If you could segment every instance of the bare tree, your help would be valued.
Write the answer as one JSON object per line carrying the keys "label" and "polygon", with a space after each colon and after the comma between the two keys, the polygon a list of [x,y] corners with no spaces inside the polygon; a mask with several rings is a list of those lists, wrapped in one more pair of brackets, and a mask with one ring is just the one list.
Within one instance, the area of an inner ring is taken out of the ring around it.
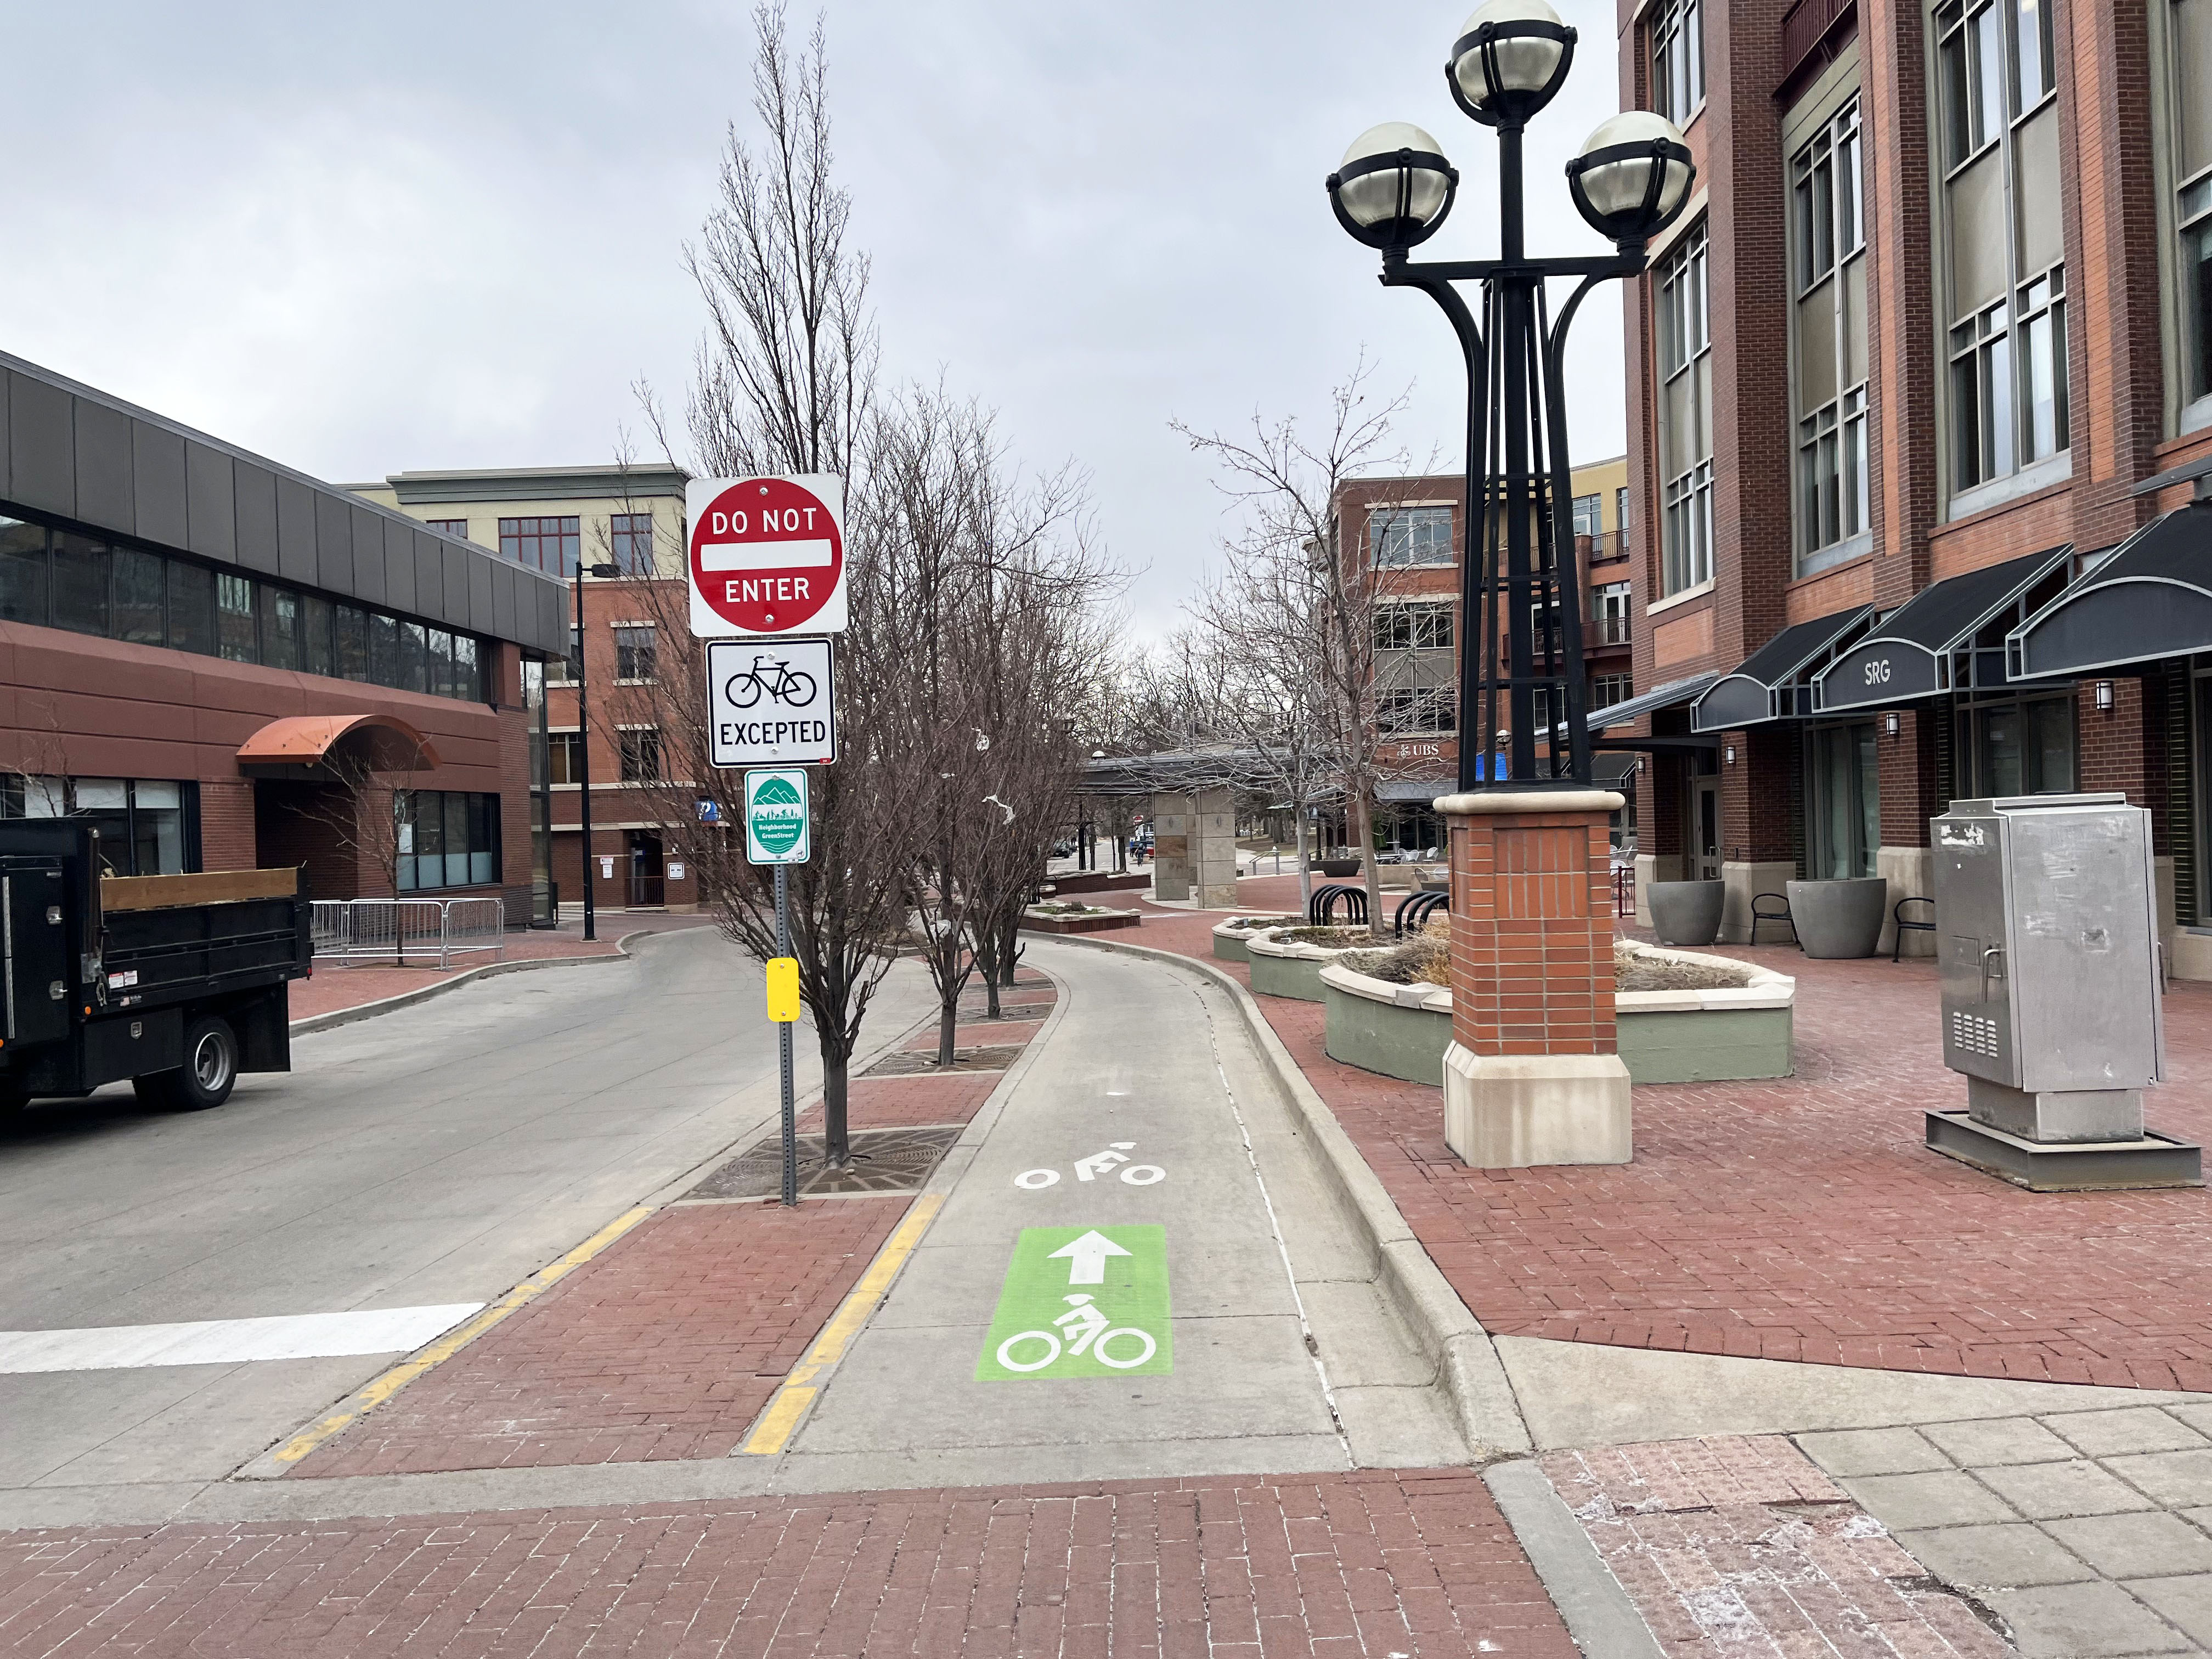
{"label": "bare tree", "polygon": [[[1344,793],[1349,831],[1360,853],[1370,917],[1382,915],[1373,842],[1376,786],[1381,775],[1375,613],[1390,578],[1364,563],[1344,540],[1336,514],[1340,491],[1346,483],[1393,463],[1403,471],[1403,456],[1385,456],[1393,422],[1407,404],[1406,392],[1370,408],[1364,387],[1373,371],[1363,358],[1330,394],[1329,420],[1319,441],[1309,441],[1292,416],[1269,420],[1255,414],[1249,435],[1205,434],[1177,421],[1171,427],[1222,470],[1219,487],[1244,509],[1244,525],[1230,545],[1231,573],[1220,597],[1232,605],[1248,595],[1281,612],[1279,623],[1246,624],[1253,647],[1310,651],[1310,660],[1282,665],[1310,672],[1316,686],[1312,733],[1297,744],[1301,756],[1317,747],[1333,755]],[[1262,684],[1241,689],[1224,703],[1252,732],[1267,725],[1264,712],[1273,694]],[[1196,607],[1202,627],[1228,618],[1212,616],[1204,598]],[[1218,637],[1222,647],[1243,654],[1234,634]],[[1270,744],[1279,757],[1291,748],[1279,733]],[[1237,670],[1248,681],[1266,669]]]}

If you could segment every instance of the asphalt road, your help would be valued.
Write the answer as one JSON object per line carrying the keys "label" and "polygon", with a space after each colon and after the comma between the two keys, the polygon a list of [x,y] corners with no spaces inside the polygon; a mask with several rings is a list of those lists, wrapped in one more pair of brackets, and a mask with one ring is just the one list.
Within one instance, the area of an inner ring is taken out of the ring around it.
{"label": "asphalt road", "polygon": [[[182,1115],[141,1109],[125,1085],[82,1102],[40,1104],[0,1129],[0,1332],[46,1331],[489,1302],[640,1201],[772,1124],[777,1104],[775,1036],[763,1017],[762,971],[706,928],[651,939],[633,961],[493,977],[416,1006],[295,1041],[293,1073],[246,1078],[222,1109]],[[0,1489],[190,1481],[225,1476],[391,1363],[387,1354],[0,1374]],[[933,1006],[925,975],[902,963],[884,986],[864,1043],[885,1042]],[[810,1030],[798,1042],[801,1095],[819,1079]]]}

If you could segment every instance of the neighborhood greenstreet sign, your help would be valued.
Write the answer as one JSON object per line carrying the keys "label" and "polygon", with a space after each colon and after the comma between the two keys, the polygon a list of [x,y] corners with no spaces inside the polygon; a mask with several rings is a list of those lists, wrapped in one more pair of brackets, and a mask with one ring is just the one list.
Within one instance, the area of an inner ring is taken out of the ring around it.
{"label": "neighborhood greenstreet sign", "polygon": [[748,860],[757,865],[804,864],[811,858],[808,777],[803,767],[749,769],[743,775],[743,797]]}

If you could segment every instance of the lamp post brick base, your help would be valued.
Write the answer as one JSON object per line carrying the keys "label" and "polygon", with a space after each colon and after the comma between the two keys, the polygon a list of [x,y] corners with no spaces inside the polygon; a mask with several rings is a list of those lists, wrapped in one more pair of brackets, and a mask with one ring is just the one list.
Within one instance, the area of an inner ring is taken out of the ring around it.
{"label": "lamp post brick base", "polygon": [[1632,1152],[1630,1076],[1616,1051],[1608,818],[1624,799],[1611,790],[1554,789],[1457,793],[1435,801],[1450,830],[1453,1041],[1443,1062],[1446,1144],[1468,1166],[1485,1169],[1630,1162]]}

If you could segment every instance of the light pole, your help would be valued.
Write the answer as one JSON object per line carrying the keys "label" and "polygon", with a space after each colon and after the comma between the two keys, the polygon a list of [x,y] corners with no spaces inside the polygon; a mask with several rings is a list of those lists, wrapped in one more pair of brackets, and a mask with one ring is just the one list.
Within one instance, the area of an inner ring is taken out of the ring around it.
{"label": "light pole", "polygon": [[580,562],[574,579],[575,673],[578,737],[575,752],[580,771],[580,826],[583,893],[583,939],[596,941],[592,807],[585,661],[586,654],[582,580],[586,571],[595,578],[606,579],[620,574],[614,564],[604,563],[585,566]]}
{"label": "light pole", "polygon": [[[1571,526],[1572,492],[1564,402],[1563,350],[1566,332],[1581,302],[1597,283],[1643,271],[1648,240],[1682,211],[1695,173],[1687,143],[1672,124],[1652,112],[1628,111],[1599,125],[1566,169],[1570,193],[1584,219],[1617,244],[1613,255],[1533,259],[1525,253],[1522,144],[1526,122],[1551,101],[1569,73],[1577,35],[1543,0],[1491,0],[1470,15],[1445,64],[1448,87],[1462,111],[1498,133],[1500,254],[1495,259],[1412,263],[1408,252],[1442,227],[1461,179],[1428,133],[1405,123],[1384,123],[1357,138],[1326,184],[1337,219],[1355,239],[1382,252],[1383,284],[1422,289],[1443,309],[1462,346],[1468,376],[1465,550],[1462,562],[1458,791],[1590,783],[1581,638],[1581,589]],[[1552,276],[1582,279],[1553,318],[1546,284]],[[1454,285],[1466,280],[1481,284],[1480,321]],[[1538,773],[1538,725],[1548,727],[1548,775]],[[1494,777],[1501,732],[1509,749],[1504,778]]]}

